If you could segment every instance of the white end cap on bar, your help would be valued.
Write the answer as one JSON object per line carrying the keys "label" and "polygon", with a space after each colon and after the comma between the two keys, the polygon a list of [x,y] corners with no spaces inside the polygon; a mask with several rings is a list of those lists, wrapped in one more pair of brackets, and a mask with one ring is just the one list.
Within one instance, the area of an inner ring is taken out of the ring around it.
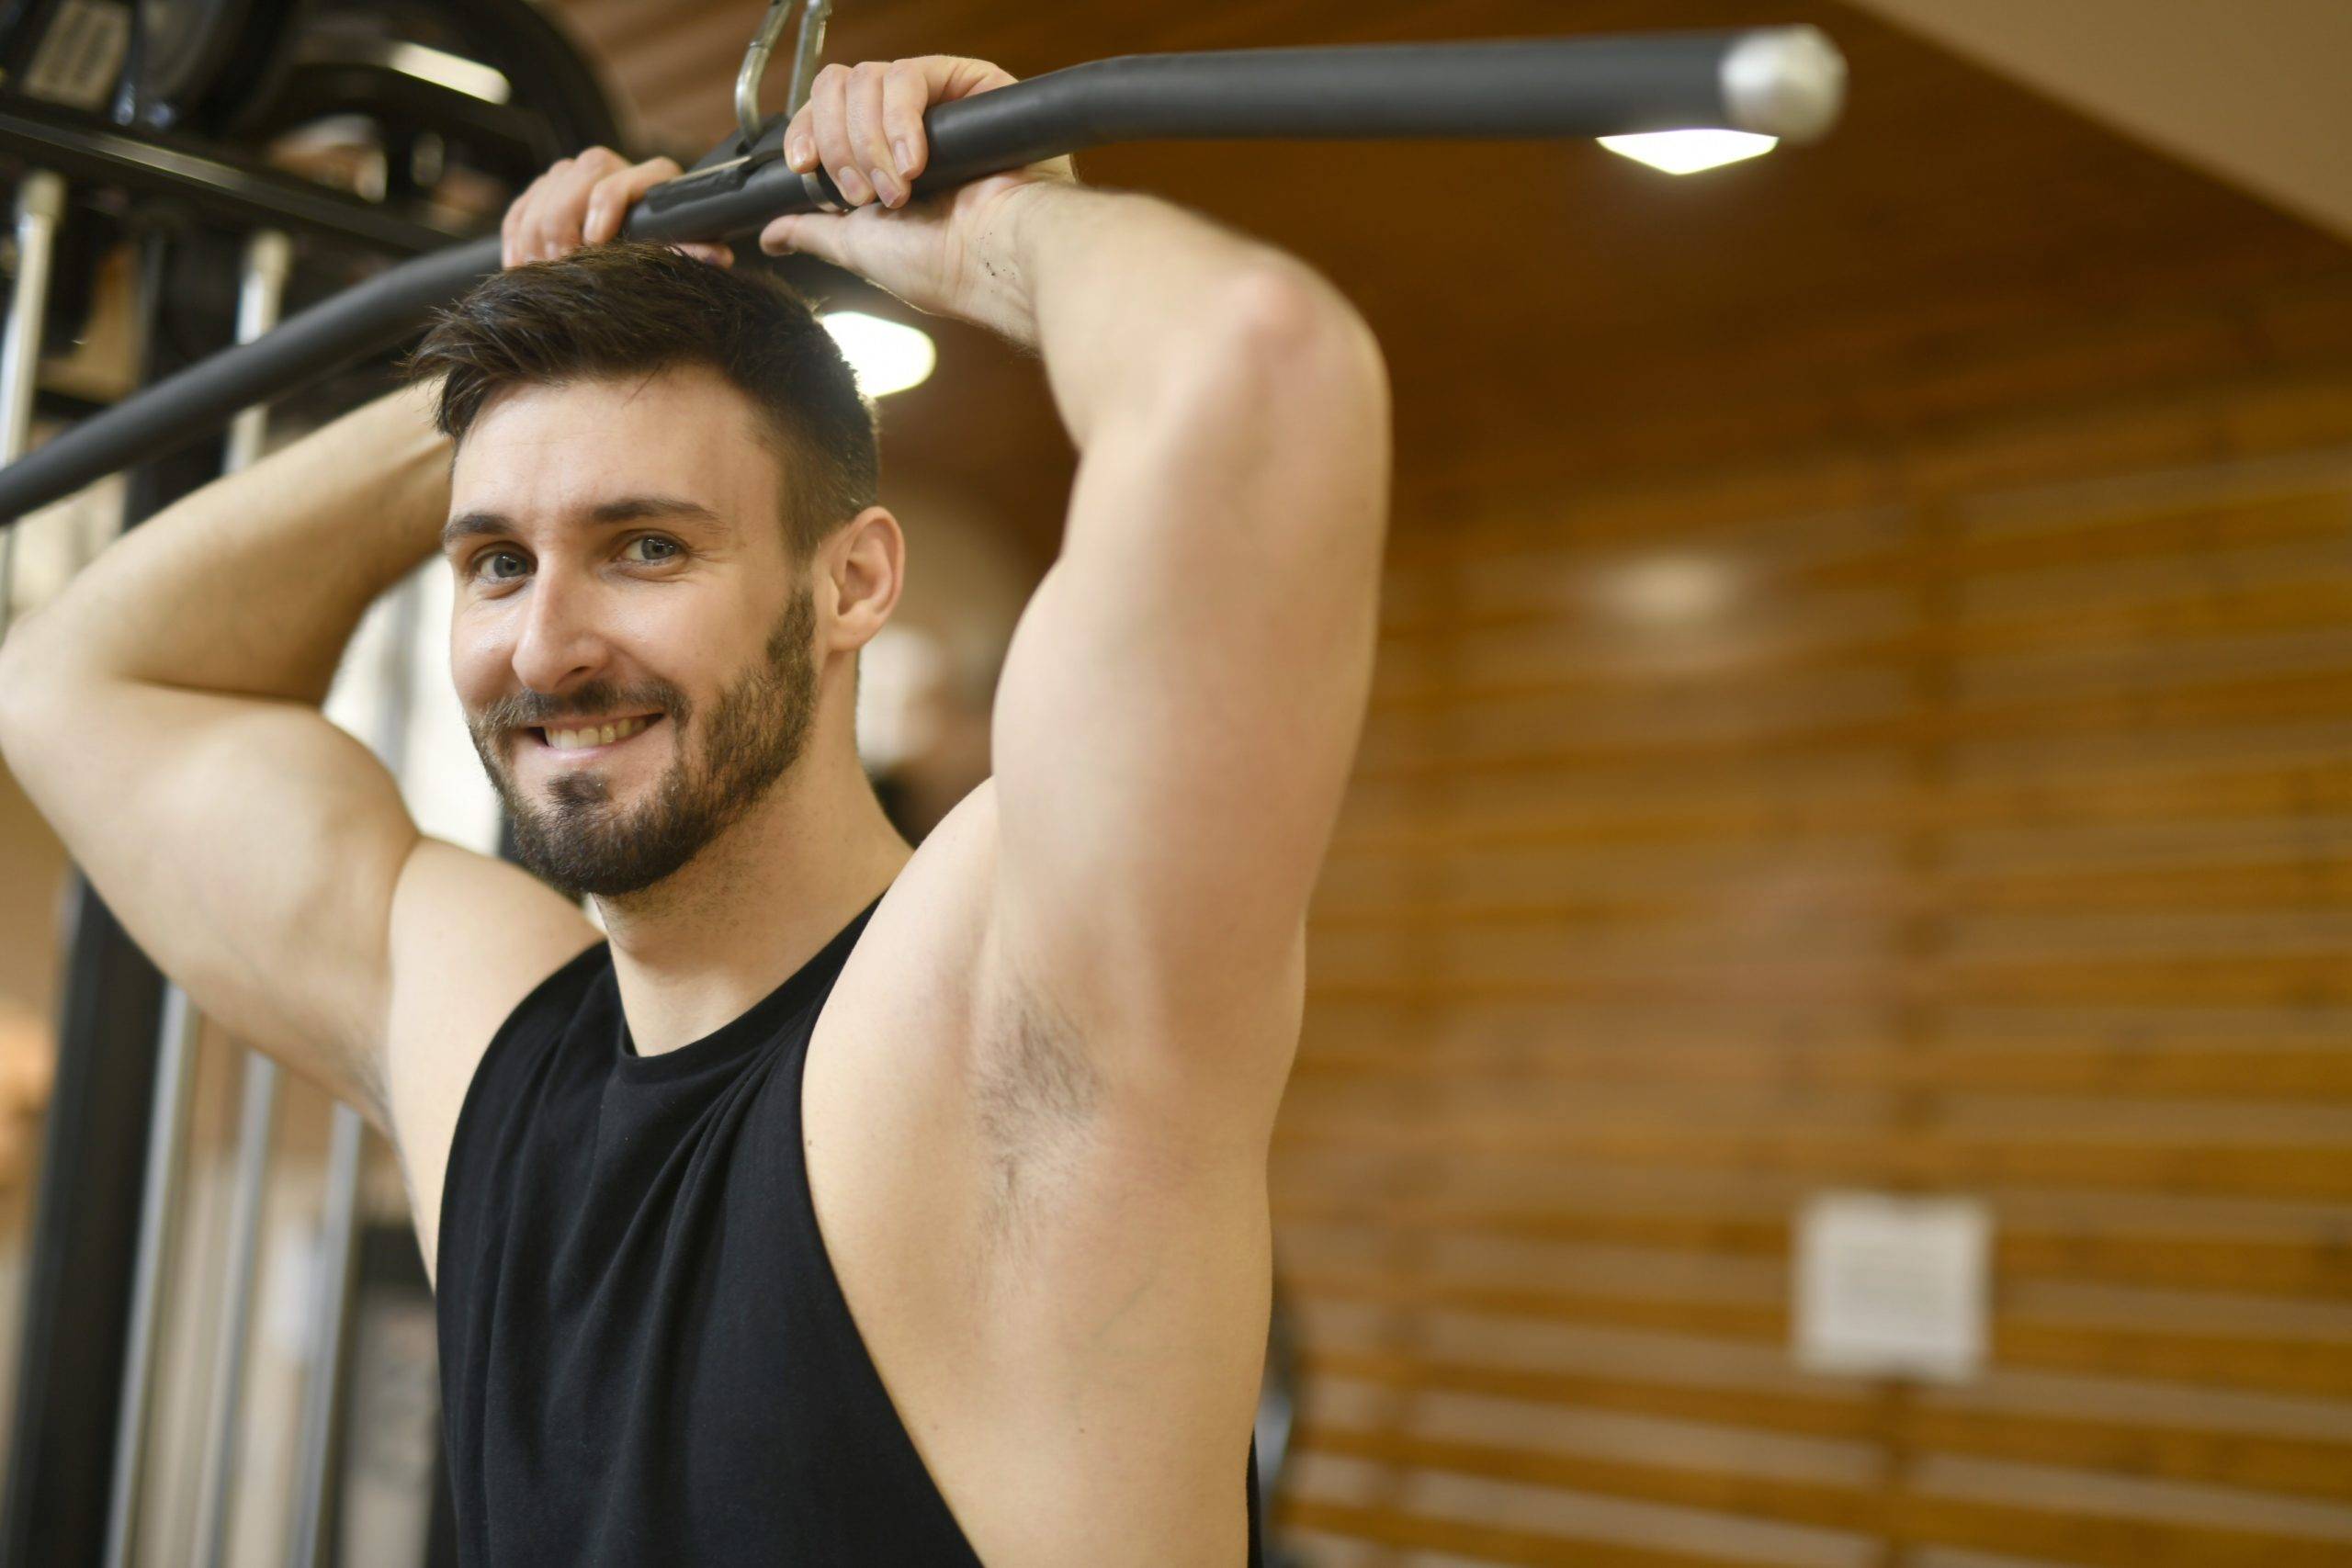
{"label": "white end cap on bar", "polygon": [[1816,140],[1835,123],[1843,107],[1846,70],[1843,58],[1825,33],[1808,25],[1758,30],[1738,41],[1724,60],[1721,75],[1724,94],[1734,128],[1796,141]]}

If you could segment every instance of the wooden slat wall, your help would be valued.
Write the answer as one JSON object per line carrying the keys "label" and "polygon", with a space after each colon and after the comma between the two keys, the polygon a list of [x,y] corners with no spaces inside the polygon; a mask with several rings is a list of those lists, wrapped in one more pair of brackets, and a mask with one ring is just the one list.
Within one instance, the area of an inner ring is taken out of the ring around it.
{"label": "wooden slat wall", "polygon": [[[2352,375],[2075,416],[1603,497],[1496,493],[1401,505],[1364,754],[1313,915],[1308,1022],[1275,1148],[1278,1257],[1304,1335],[1308,1388],[1286,1524],[1317,1563],[1994,1564],[2352,1563]],[[1927,1390],[1800,1374],[1788,1352],[1790,1218],[1809,1190],[1849,1185],[1984,1197],[1997,1221],[1994,1365],[1979,1382]]]}
{"label": "wooden slat wall", "polygon": [[[1815,22],[1852,63],[1853,102],[1837,137],[1694,185],[1544,145],[1257,146],[1245,167],[1194,145],[1108,148],[1083,159],[1090,180],[1159,192],[1298,252],[1344,288],[1379,331],[1396,396],[1399,505],[1375,711],[1313,927],[1311,1006],[1273,1171],[1283,1280],[1304,1319],[1310,1401],[1289,1525],[1317,1562],[1685,1564],[2352,1562],[2352,278],[2343,244],[1835,0],[1315,0],[1202,8],[908,0],[837,17],[833,58],[972,52],[1023,74],[1128,51]],[[1999,1218],[1996,1368],[1978,1384],[1923,1393],[1797,1375],[1785,1350],[1789,1215],[1826,1184],[1984,1194]],[[944,327],[939,375],[891,401],[885,464],[999,515],[1050,559],[1070,480],[1066,448],[1031,365]],[[654,132],[691,156],[724,129],[749,0],[561,0]],[[1673,629],[1611,606],[1705,594],[1709,562],[1734,572],[1721,612]],[[1745,463],[1817,443],[1807,460],[1624,489],[1670,465]]]}

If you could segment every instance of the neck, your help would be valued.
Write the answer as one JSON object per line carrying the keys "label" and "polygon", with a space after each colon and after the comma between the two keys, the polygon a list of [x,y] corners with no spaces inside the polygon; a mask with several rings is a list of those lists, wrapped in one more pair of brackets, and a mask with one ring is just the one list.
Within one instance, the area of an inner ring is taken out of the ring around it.
{"label": "neck", "polygon": [[694,1042],[739,1016],[801,967],[893,881],[913,852],[887,819],[848,740],[829,744],[813,735],[810,749],[756,805],[672,877],[639,894],[593,900],[610,940],[622,1006],[638,1055],[654,1055]]}

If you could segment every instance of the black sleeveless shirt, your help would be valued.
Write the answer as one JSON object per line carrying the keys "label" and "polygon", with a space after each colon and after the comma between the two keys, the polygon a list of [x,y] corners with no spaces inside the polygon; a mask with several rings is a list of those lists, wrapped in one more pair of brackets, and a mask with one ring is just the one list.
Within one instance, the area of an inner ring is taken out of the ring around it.
{"label": "black sleeveless shirt", "polygon": [[[609,942],[593,945],[542,981],[499,1028],[469,1086],[448,1156],[438,1243],[436,1306],[446,1431],[460,1561],[469,1568],[640,1564],[957,1565],[979,1563],[899,1418],[842,1294],[816,1223],[802,1150],[800,1086],[808,1043],[821,1007],[874,910],[871,905],[792,976],[739,1017],[700,1040],[652,1058],[635,1055],[619,1002]],[[1244,1479],[1251,1568],[1261,1563],[1253,1441]]]}

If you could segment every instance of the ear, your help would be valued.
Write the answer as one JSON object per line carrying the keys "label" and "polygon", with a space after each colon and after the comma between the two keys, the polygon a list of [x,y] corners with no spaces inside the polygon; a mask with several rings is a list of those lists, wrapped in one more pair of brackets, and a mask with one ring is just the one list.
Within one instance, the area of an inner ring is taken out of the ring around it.
{"label": "ear", "polygon": [[898,521],[888,510],[877,505],[866,508],[820,547],[817,586],[820,610],[830,608],[822,636],[826,652],[860,649],[878,633],[895,609],[903,583],[904,539]]}

